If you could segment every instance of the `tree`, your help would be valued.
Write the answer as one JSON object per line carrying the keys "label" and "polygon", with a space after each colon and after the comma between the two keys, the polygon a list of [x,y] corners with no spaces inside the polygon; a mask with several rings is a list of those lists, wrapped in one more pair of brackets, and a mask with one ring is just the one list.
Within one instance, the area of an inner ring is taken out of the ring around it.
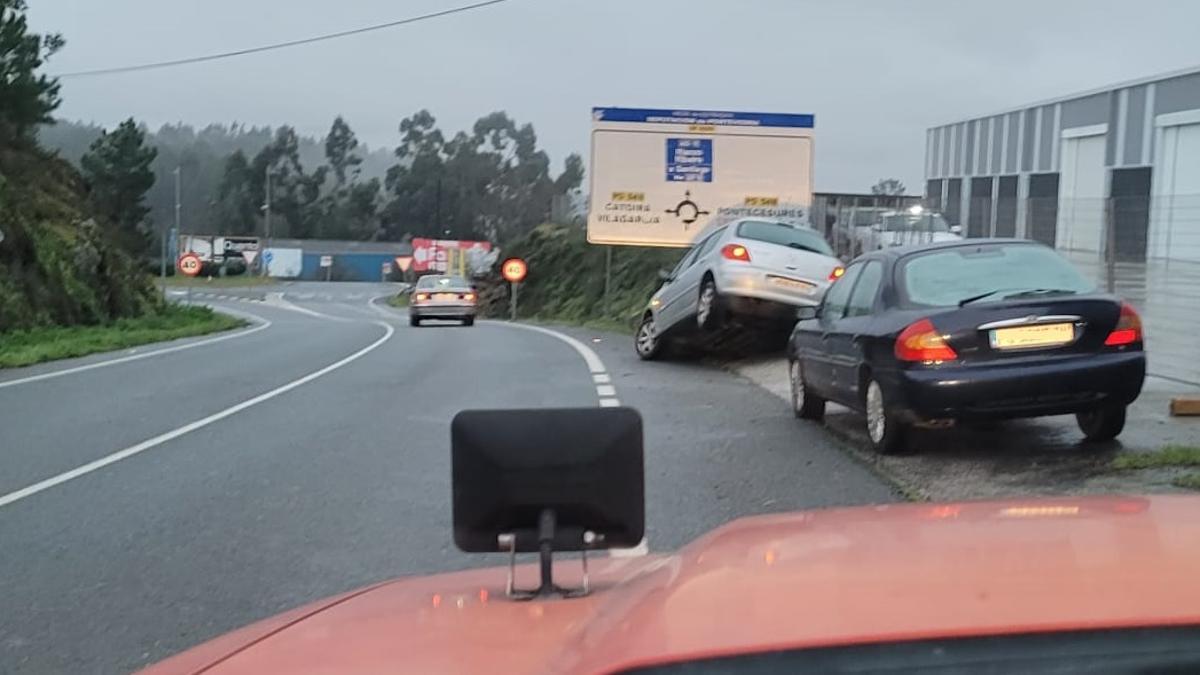
{"label": "tree", "polygon": [[254,175],[249,161],[241,150],[237,150],[225,160],[222,178],[217,191],[217,215],[219,230],[224,233],[236,235],[253,235],[257,228],[260,200],[254,189]]}
{"label": "tree", "polygon": [[897,196],[905,194],[906,188],[900,180],[892,178],[880,179],[871,189],[872,195],[887,196]]}
{"label": "tree", "polygon": [[334,121],[325,141],[325,156],[339,189],[348,182],[348,173],[353,172],[349,177],[351,181],[357,177],[358,167],[362,162],[362,158],[356,155],[355,151],[358,146],[358,141],[353,132],[340,115]]}
{"label": "tree", "polygon": [[278,129],[272,142],[260,151],[251,164],[256,197],[265,196],[265,177],[268,170],[271,175],[271,188],[270,201],[273,215],[278,214],[283,222],[272,221],[273,236],[285,235],[297,238],[311,238],[319,231],[322,215],[316,207],[326,178],[328,167],[320,166],[310,174],[305,172],[299,158],[300,139],[291,126],[283,126]]}
{"label": "tree", "polygon": [[477,119],[470,133],[458,132],[447,142],[429,111],[422,110],[401,122],[402,143],[394,151],[400,163],[390,169],[384,184],[390,199],[382,211],[385,236],[398,239],[406,234],[463,238],[483,238],[506,241],[547,220],[554,197],[576,189],[583,176],[582,160],[577,156],[568,157],[562,175],[551,177],[549,157],[537,147],[537,136],[531,124],[519,125],[501,110]]}
{"label": "tree", "polygon": [[56,34],[40,35],[29,32],[25,15],[27,8],[25,0],[0,0],[0,141],[28,140],[37,125],[52,122],[51,114],[60,104],[58,80],[37,72],[45,60],[65,44],[61,36]]}
{"label": "tree", "polygon": [[88,189],[89,200],[96,213],[110,226],[113,236],[121,247],[136,256],[146,253],[149,240],[143,223],[150,210],[145,204],[146,193],[155,184],[155,176],[150,167],[157,154],[156,148],[146,146],[144,133],[131,118],[121,123],[114,131],[103,133],[91,146],[81,159],[81,167]]}

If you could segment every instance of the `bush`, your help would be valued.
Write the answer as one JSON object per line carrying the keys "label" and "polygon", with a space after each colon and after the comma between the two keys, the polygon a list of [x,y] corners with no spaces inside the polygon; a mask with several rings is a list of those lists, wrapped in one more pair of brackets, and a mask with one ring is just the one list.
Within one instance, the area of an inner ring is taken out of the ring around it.
{"label": "bush", "polygon": [[[521,257],[529,264],[529,274],[519,289],[519,313],[521,317],[582,323],[588,322],[632,327],[645,308],[650,297],[660,284],[657,274],[659,269],[674,267],[684,250],[637,247],[613,247],[610,294],[607,303],[604,296],[606,247],[587,244],[584,231],[575,227],[544,224],[508,245],[500,258]],[[495,273],[479,283],[481,310],[487,316],[507,317],[509,309],[508,284]]]}
{"label": "bush", "polygon": [[32,146],[19,148],[0,147],[0,228],[6,236],[0,244],[0,333],[39,326],[97,324],[158,310],[161,302],[150,281],[133,260],[110,244],[101,228],[88,216],[79,175],[65,162]]}

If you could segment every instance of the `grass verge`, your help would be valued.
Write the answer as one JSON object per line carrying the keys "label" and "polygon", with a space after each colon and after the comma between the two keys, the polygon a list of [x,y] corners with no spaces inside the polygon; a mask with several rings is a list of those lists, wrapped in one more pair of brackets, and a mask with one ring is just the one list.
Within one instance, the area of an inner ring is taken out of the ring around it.
{"label": "grass verge", "polygon": [[393,307],[403,308],[408,306],[410,296],[406,293],[402,293],[389,297],[387,301],[387,304]]}
{"label": "grass verge", "polygon": [[271,277],[241,275],[222,277],[201,277],[191,278],[181,275],[163,278],[156,278],[156,283],[167,287],[180,288],[187,287],[189,284],[198,289],[211,288],[241,288],[273,285],[278,281]]}
{"label": "grass verge", "polygon": [[110,323],[92,326],[50,327],[8,332],[0,335],[0,368],[25,366],[37,363],[126,348],[149,343],[194,336],[236,328],[247,324],[244,320],[216,312],[204,307],[189,307],[170,305],[154,313],[135,318],[120,319]]}
{"label": "grass verge", "polygon": [[1157,452],[1143,453],[1130,452],[1121,454],[1114,458],[1112,465],[1113,469],[1128,470],[1167,467],[1185,467],[1200,466],[1200,447],[1180,445],[1166,445]]}
{"label": "grass verge", "polygon": [[[1122,453],[1113,459],[1112,468],[1122,470],[1135,470],[1157,468],[1200,467],[1200,447],[1181,445],[1166,445],[1157,452],[1147,453]],[[1171,480],[1173,486],[1194,490],[1200,490],[1200,472],[1193,471],[1176,476]]]}

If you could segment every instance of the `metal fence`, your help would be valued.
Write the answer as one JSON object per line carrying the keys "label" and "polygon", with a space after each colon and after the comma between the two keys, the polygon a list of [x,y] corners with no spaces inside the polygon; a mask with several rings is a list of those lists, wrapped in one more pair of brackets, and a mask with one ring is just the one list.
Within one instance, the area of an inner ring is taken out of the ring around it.
{"label": "metal fence", "polygon": [[[926,207],[939,210],[950,224],[959,226],[963,237],[1015,237],[1035,240],[1057,249],[1102,289],[1128,300],[1142,315],[1146,330],[1151,373],[1200,386],[1200,195],[1180,195],[1063,199],[1057,197],[1018,199],[972,199],[962,208],[940,208],[936,202],[927,202]],[[838,248],[837,238],[830,241]]]}

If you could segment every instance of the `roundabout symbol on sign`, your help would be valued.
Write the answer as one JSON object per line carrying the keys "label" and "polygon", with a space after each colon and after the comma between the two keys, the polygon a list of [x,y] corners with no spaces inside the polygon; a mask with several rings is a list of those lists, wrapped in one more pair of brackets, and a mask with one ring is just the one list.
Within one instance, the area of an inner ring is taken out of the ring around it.
{"label": "roundabout symbol on sign", "polygon": [[200,257],[194,253],[187,253],[179,257],[177,262],[178,268],[182,274],[193,277],[197,276],[201,271],[203,262]]}

